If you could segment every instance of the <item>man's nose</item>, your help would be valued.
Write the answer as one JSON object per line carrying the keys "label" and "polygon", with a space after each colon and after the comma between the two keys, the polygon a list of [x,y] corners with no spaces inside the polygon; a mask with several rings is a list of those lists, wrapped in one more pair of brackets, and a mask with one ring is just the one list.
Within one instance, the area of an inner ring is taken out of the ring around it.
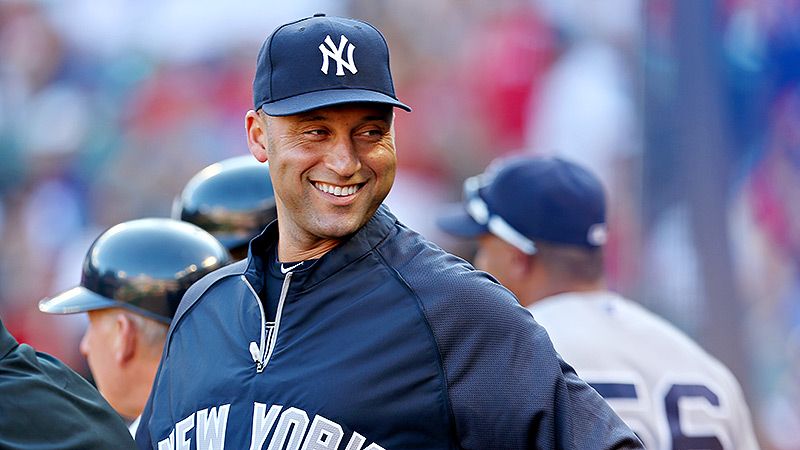
{"label": "man's nose", "polygon": [[346,178],[351,176],[358,172],[361,168],[361,162],[352,139],[343,137],[335,141],[332,147],[326,154],[326,166],[340,176]]}

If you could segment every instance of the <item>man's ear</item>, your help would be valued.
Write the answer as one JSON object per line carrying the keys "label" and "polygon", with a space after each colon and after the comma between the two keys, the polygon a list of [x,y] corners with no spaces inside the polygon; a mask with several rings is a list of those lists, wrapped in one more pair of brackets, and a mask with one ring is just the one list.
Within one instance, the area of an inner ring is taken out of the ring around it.
{"label": "man's ear", "polygon": [[513,272],[514,279],[526,279],[532,271],[536,269],[537,265],[536,255],[528,255],[515,247],[509,246],[513,264],[509,270]]}
{"label": "man's ear", "polygon": [[137,328],[135,323],[124,313],[118,313],[115,318],[115,328],[116,334],[114,346],[114,356],[115,360],[119,365],[123,365],[130,361],[134,356],[136,351],[137,341]]}
{"label": "man's ear", "polygon": [[267,161],[267,143],[266,122],[256,111],[251,110],[246,113],[245,121],[247,144],[251,153],[258,161],[263,162]]}

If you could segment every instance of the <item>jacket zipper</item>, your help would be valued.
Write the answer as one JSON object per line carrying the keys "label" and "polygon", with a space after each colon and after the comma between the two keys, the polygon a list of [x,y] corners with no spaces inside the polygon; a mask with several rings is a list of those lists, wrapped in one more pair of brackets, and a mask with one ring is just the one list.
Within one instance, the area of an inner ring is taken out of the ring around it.
{"label": "jacket zipper", "polygon": [[266,329],[267,323],[263,306],[256,292],[244,275],[240,276],[255,298],[259,308],[260,314],[260,345],[254,342],[250,342],[249,351],[256,365],[256,373],[262,373],[270,359],[273,352],[282,316],[282,312],[293,272],[288,272],[285,277],[283,282],[278,304],[275,321],[268,345],[266,341]]}
{"label": "jacket zipper", "polygon": [[247,279],[245,275],[241,275],[241,278],[253,295],[259,308],[260,314],[260,344],[255,342],[250,342],[249,349],[251,355],[256,365],[256,370],[258,374],[263,371],[264,367],[262,360],[262,349],[265,347],[266,321],[264,310],[259,297],[254,289]]}

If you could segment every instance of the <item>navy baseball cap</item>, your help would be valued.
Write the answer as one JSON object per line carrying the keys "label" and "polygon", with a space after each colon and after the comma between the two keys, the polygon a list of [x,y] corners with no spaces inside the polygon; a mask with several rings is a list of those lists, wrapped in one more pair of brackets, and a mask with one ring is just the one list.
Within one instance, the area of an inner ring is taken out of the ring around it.
{"label": "navy baseball cap", "polygon": [[253,89],[255,110],[261,109],[269,115],[278,116],[292,115],[323,107],[347,103],[363,102],[393,105],[410,112],[409,107],[397,99],[390,70],[388,46],[382,34],[373,26],[360,20],[316,14],[316,15],[280,26],[268,36],[259,51]]}
{"label": "navy baseball cap", "polygon": [[491,164],[484,173],[466,180],[464,184],[464,201],[438,218],[437,225],[447,233],[460,237],[475,237],[487,233],[491,233],[528,254],[535,254],[537,240],[593,248],[602,246],[607,240],[604,190],[598,178],[579,165],[559,158],[545,158],[529,156],[518,156],[499,160]]}

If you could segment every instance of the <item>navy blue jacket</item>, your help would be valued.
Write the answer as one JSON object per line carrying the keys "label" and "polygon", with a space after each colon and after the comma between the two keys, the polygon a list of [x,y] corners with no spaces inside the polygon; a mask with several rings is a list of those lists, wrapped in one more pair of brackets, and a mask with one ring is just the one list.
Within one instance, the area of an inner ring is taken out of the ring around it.
{"label": "navy blue jacket", "polygon": [[277,239],[276,222],[252,242],[248,259],[212,273],[189,289],[172,324],[160,368],[137,435],[139,448],[168,449],[221,449],[224,440],[225,449],[331,449],[356,450],[573,448],[578,449],[639,448],[638,440],[594,390],[587,386],[556,354],[546,333],[508,291],[489,276],[405,228],[384,207],[358,232],[306,269],[286,274],[273,332],[265,331],[263,308],[253,287],[263,285],[268,256]]}

